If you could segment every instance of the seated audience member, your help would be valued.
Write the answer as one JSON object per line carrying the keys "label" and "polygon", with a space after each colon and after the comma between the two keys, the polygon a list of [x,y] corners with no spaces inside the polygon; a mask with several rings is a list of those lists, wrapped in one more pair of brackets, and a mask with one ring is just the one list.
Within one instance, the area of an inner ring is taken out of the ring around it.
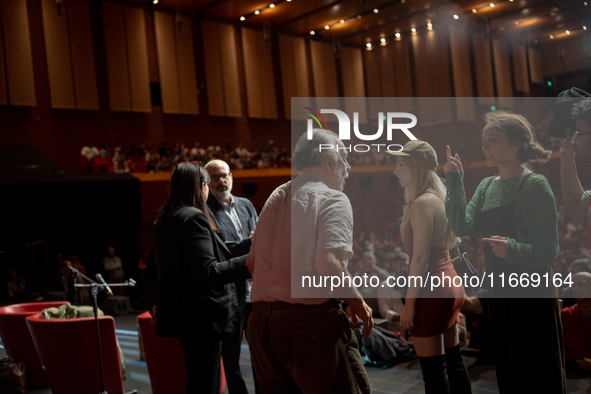
{"label": "seated audience member", "polygon": [[358,288],[359,292],[366,302],[372,309],[374,315],[379,316],[379,307],[377,299],[378,297],[378,289],[383,281],[386,280],[389,275],[387,271],[381,268],[377,265],[377,261],[373,252],[369,251],[364,251],[361,263],[361,267],[355,274],[355,276],[363,277],[363,286]]}
{"label": "seated audience member", "polygon": [[395,282],[395,278],[406,276],[409,262],[409,254],[400,252],[386,258],[386,263],[390,262],[391,274],[393,278],[383,281],[378,288],[377,293],[379,310],[381,317],[387,319],[388,323],[388,327],[391,331],[400,332],[405,331],[399,326],[400,314],[404,306],[404,297],[406,289],[394,286],[392,286]]}
{"label": "seated audience member", "polygon": [[461,311],[466,317],[466,329],[470,332],[469,343],[470,348],[480,349],[479,357],[492,357],[490,327],[488,317],[488,307],[487,290],[480,290],[475,296],[469,297],[467,296],[463,305]]}
{"label": "seated audience member", "polygon": [[591,343],[588,338],[591,338],[591,273],[585,272],[580,272],[573,275],[573,284],[572,291],[577,303],[570,307],[562,309],[561,316],[564,334],[565,356],[567,364],[567,368],[571,371],[582,370],[591,372]]}
{"label": "seated audience member", "polygon": [[586,258],[579,258],[572,262],[570,266],[569,272],[573,274],[573,275],[580,272],[587,272],[591,273],[591,271],[588,266],[588,262]]}
{"label": "seated audience member", "polygon": [[11,299],[24,292],[25,287],[25,280],[24,276],[18,277],[16,269],[10,269],[10,278],[6,285],[7,296]]}
{"label": "seated audience member", "polygon": [[[110,246],[107,251],[108,253],[107,257],[104,258],[103,263],[103,268],[107,271],[109,275],[108,279],[109,283],[123,283],[124,279],[124,272],[122,263],[120,257],[116,256],[114,247]],[[111,289],[115,295],[123,295],[123,286],[117,286]]]}
{"label": "seated audience member", "polygon": [[112,162],[114,167],[114,173],[129,173],[130,171],[128,160],[125,154],[122,149],[122,146],[117,146],[114,151],[114,154],[112,158]]}
{"label": "seated audience member", "polygon": [[570,270],[570,265],[576,260],[580,257],[580,243],[577,239],[573,238],[568,238],[563,241],[560,249],[561,251],[561,255],[568,270]]}

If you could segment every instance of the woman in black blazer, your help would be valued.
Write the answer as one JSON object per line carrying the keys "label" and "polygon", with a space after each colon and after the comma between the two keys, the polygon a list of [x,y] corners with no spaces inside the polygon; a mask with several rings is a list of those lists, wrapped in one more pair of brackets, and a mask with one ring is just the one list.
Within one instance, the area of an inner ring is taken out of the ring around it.
{"label": "woman in black blazer", "polygon": [[234,282],[249,278],[250,274],[245,265],[247,255],[233,258],[229,251],[213,230],[205,201],[209,192],[207,171],[201,169],[198,162],[184,162],[178,164],[173,171],[170,183],[170,196],[167,202],[161,209],[154,228],[152,264],[148,265],[145,282],[156,305],[152,310],[157,326],[157,337],[178,337],[183,347],[187,372],[187,393],[204,393],[219,394],[221,377],[220,362],[223,339],[235,331],[234,327],[240,323],[240,315]]}

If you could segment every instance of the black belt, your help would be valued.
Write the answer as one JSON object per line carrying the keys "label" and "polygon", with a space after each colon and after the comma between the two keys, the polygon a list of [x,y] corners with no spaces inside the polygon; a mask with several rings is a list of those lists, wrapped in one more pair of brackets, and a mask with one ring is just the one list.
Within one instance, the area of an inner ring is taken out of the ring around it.
{"label": "black belt", "polygon": [[281,311],[298,310],[319,309],[336,308],[340,308],[341,304],[340,302],[334,299],[333,299],[321,304],[293,304],[279,301],[269,302],[254,302],[252,312],[272,312]]}

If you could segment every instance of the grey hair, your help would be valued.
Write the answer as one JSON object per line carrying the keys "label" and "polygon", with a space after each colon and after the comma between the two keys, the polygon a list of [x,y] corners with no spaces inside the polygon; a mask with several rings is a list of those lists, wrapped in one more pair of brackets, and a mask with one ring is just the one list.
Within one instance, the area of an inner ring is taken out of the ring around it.
{"label": "grey hair", "polygon": [[300,137],[293,151],[292,156],[294,160],[296,170],[300,171],[309,167],[316,167],[321,166],[328,155],[336,156],[336,149],[329,149],[321,151],[319,148],[321,144],[327,144],[335,146],[341,142],[338,138],[337,134],[329,130],[317,129],[312,129],[312,139],[308,141],[307,132]]}
{"label": "grey hair", "polygon": [[551,151],[543,149],[535,139],[535,129],[531,124],[524,116],[504,110],[492,112],[485,114],[484,119],[487,126],[494,127],[503,132],[508,138],[510,142],[517,143],[521,143],[521,146],[517,152],[517,158],[521,163],[538,162],[542,163],[547,162],[551,154]]}

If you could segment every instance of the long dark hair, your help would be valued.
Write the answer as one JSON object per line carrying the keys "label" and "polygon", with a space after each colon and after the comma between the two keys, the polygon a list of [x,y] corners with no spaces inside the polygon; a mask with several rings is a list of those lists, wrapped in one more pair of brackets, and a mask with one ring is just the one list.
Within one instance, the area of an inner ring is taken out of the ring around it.
{"label": "long dark hair", "polygon": [[200,172],[200,167],[198,163],[182,162],[175,166],[171,176],[169,187],[169,198],[159,212],[157,221],[177,208],[182,206],[195,207],[203,211],[205,203],[201,189],[202,178]]}

